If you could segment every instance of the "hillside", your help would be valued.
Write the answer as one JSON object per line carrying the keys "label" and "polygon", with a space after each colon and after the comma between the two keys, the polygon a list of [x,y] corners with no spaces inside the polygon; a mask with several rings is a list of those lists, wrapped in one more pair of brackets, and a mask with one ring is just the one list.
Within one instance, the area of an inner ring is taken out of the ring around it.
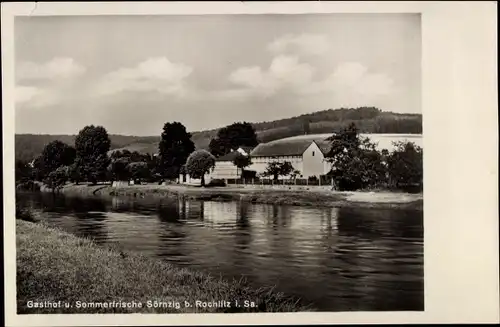
{"label": "hillside", "polygon": [[[253,123],[260,142],[267,142],[282,138],[305,134],[332,133],[354,121],[362,133],[422,134],[422,116],[418,114],[401,114],[381,111],[375,108],[365,108],[351,109],[331,109],[289,118],[266,122]],[[40,154],[46,144],[54,140],[59,140],[68,144],[74,145],[75,135],[51,135],[17,134],[15,138],[15,148],[16,160],[28,161]],[[157,152],[161,131],[158,131],[158,136],[136,136],[110,135],[111,143],[111,149],[126,149],[143,153],[153,153]],[[192,132],[192,138],[197,148],[208,148],[210,140],[216,136],[217,129]]]}

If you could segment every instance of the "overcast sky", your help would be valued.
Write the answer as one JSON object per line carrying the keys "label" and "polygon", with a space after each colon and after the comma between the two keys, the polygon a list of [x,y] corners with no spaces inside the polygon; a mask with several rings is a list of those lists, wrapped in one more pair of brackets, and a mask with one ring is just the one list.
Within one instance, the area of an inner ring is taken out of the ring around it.
{"label": "overcast sky", "polygon": [[215,128],[237,121],[268,121],[331,108],[369,106],[376,106],[383,110],[405,113],[421,113],[421,49],[420,16],[416,14],[318,14],[312,15],[249,15],[151,16],[24,17],[16,19],[15,29],[16,87],[16,133],[75,134],[87,124],[103,125],[110,133],[132,135],[160,135],[163,124],[168,121],[180,121],[191,131]]}

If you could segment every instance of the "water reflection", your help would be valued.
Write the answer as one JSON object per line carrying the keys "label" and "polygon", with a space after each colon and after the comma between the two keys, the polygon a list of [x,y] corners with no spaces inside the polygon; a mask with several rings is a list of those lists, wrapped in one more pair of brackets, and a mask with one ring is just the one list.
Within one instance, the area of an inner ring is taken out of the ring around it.
{"label": "water reflection", "polygon": [[101,243],[117,243],[124,249],[142,252],[176,264],[231,278],[240,278],[242,274],[257,286],[277,285],[277,289],[311,302],[320,310],[336,311],[351,310],[423,310],[423,228],[421,211],[297,207],[249,204],[236,202],[207,202],[190,200],[183,197],[157,200],[118,198],[103,199],[97,198],[71,198],[42,194],[28,195],[18,196],[25,205],[46,212],[48,222],[80,236],[89,236]]}

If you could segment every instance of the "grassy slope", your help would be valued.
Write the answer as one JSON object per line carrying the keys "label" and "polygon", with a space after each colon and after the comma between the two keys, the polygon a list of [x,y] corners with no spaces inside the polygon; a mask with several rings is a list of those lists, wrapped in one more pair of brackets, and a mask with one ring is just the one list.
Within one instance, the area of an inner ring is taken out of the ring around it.
{"label": "grassy slope", "polygon": [[[134,253],[126,253],[113,249],[98,246],[88,240],[39,224],[16,220],[17,278],[17,297],[18,313],[93,313],[148,312],[162,313],[167,312],[181,313],[194,312],[284,312],[309,310],[296,301],[270,289],[252,289],[242,281],[229,282],[222,279],[176,267],[157,259],[150,258]],[[243,307],[227,309],[184,307],[177,308],[147,308],[145,303],[150,300],[188,302],[194,304],[196,300],[203,301],[226,301],[243,303],[244,300],[254,301],[258,307],[253,309]],[[116,308],[112,309],[94,308],[76,308],[76,301],[87,302],[105,302],[110,301],[143,302],[143,309]],[[38,302],[49,301],[60,301],[73,304],[74,308],[48,309],[30,309],[26,305],[31,299]]]}
{"label": "grassy slope", "polygon": [[[253,123],[254,127],[261,142],[268,142],[273,140],[303,134],[302,123],[305,119],[310,120],[310,134],[330,133],[351,122],[347,115],[341,114],[343,110],[325,110],[295,117],[277,120],[269,122]],[[421,132],[421,126],[422,116],[417,114],[399,114],[388,112],[382,112],[379,116],[355,121],[362,133],[410,133]],[[15,138],[16,159],[27,161],[31,160],[42,151],[44,146],[54,140],[59,140],[68,144],[74,144],[75,135],[46,135],[18,134]],[[142,137],[136,136],[110,135],[111,143],[111,149],[125,149],[147,153],[153,153],[157,151],[161,131],[157,131],[157,136],[148,136]],[[216,136],[217,129],[202,131],[192,132],[192,139],[197,148],[207,148],[211,139]],[[352,113],[353,109],[343,111]]]}
{"label": "grassy slope", "polygon": [[325,188],[316,187],[304,188],[274,188],[228,186],[224,187],[205,188],[177,185],[161,185],[149,184],[147,185],[140,185],[120,187],[116,188],[109,186],[68,185],[62,189],[63,193],[82,195],[121,196],[150,197],[161,197],[183,195],[196,200],[231,201],[243,201],[253,203],[287,205],[338,207],[412,209],[423,210],[423,194],[413,194],[389,192],[379,192],[371,193],[364,198],[361,193],[366,194],[368,192],[333,192]]}

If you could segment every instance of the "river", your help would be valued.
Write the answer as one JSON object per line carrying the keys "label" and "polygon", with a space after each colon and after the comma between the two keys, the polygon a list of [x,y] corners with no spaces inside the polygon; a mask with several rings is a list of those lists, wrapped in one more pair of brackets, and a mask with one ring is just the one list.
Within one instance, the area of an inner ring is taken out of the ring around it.
{"label": "river", "polygon": [[423,244],[423,212],[416,210],[344,208],[321,208],[188,200],[183,198],[147,199],[51,196],[51,194],[17,194],[19,202],[38,211],[43,211],[46,222],[79,236],[92,237],[98,244],[114,244],[128,251],[136,251],[176,264],[231,279],[245,276],[254,287],[276,285],[276,290],[299,297],[320,311],[396,311],[403,310],[420,311],[424,309]]}

